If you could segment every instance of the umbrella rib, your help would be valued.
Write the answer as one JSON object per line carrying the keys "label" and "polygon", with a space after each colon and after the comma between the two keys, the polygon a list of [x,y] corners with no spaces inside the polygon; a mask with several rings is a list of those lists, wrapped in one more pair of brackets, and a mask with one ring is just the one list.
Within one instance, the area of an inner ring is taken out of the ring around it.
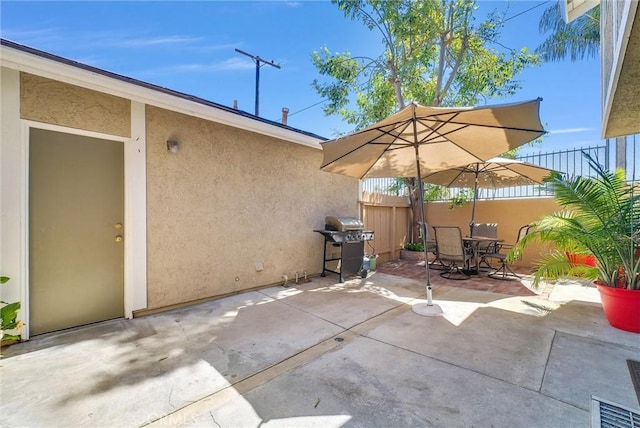
{"label": "umbrella rib", "polygon": [[[360,179],[364,178],[367,174],[384,154],[388,151],[403,147],[398,147],[396,148],[383,150],[378,157],[377,157],[360,177]],[[391,147],[394,143],[393,141],[389,143],[382,143],[378,142],[378,143],[369,142],[368,144],[387,145],[387,147]],[[404,128],[400,132],[400,136],[404,132],[411,122],[406,120],[404,123]],[[387,131],[385,131],[378,129],[379,131],[383,132],[387,135],[392,135],[396,139],[402,139],[402,137],[391,134]],[[366,143],[362,145],[366,145]],[[400,123],[402,122],[397,122]]]}
{"label": "umbrella rib", "polygon": [[[437,119],[438,115],[428,116],[423,116],[417,119],[425,128],[431,130],[431,132],[419,141],[422,144],[428,144],[429,140],[431,141],[439,136],[445,138],[449,134],[460,130],[470,126],[518,131],[541,133],[545,134],[544,130],[525,128],[500,125],[492,125],[477,123],[459,122],[455,120],[462,112],[456,112],[450,115],[452,116],[448,120]],[[446,124],[460,125],[461,126],[444,134],[437,131]],[[424,122],[427,120],[436,121],[438,126],[433,127]],[[430,138],[434,133],[437,137]]]}
{"label": "umbrella rib", "polygon": [[[426,128],[432,130],[432,132],[420,141],[419,144],[437,144],[442,142],[436,141],[432,141],[439,137],[445,138],[448,141],[456,145],[457,147],[476,159],[481,161],[484,160],[480,158],[475,154],[466,148],[460,145],[456,144],[445,136],[449,135],[448,134],[459,131],[461,129],[463,129],[467,126],[462,126],[454,130],[452,130],[446,133],[438,133],[437,131],[441,126],[445,126],[443,122],[438,128],[434,129],[425,124],[423,124]],[[431,135],[436,134],[436,136],[431,139],[431,142],[426,142]]]}
{"label": "umbrella rib", "polygon": [[[476,162],[459,167],[450,168],[446,170],[454,173],[454,177],[439,185],[450,188],[453,187],[470,187],[468,180],[461,179],[466,183],[455,183],[466,174],[476,174],[476,170],[479,177],[483,177],[482,182],[491,184],[491,186],[484,186],[480,181],[478,187],[482,188],[493,189],[522,185],[543,184],[544,181],[539,181],[533,178],[527,173],[528,169],[523,172],[518,171],[512,168],[512,166],[521,166],[535,170],[554,171],[547,168],[525,162],[521,162],[512,160],[507,162],[495,161]],[[431,177],[440,175],[445,171],[438,171],[423,176],[426,182]],[[502,176],[501,173],[508,173],[511,175]],[[513,184],[514,180],[517,183]]]}
{"label": "umbrella rib", "polygon": [[[442,185],[445,187],[449,187],[463,174],[467,172],[473,172],[472,170],[468,169],[468,166],[463,166],[465,167],[453,168],[451,169],[457,172],[457,173],[452,180],[448,181],[447,184]],[[435,175],[442,173],[442,171],[437,171],[432,173],[428,174],[423,177],[423,181],[426,181],[426,179]]]}
{"label": "umbrella rib", "polygon": [[[381,136],[386,135],[391,136],[395,140],[388,143],[369,140],[369,142],[364,144],[383,145],[392,146],[399,145],[403,148],[414,144],[410,141],[402,136],[402,133],[408,128],[411,123],[410,121],[404,121],[402,122],[396,122],[393,130],[400,131],[397,133],[395,133],[386,129],[389,125],[382,127],[371,128],[370,130],[376,130],[384,134],[376,137],[376,138],[380,138]],[[397,141],[398,140],[405,142],[407,144],[398,144]],[[399,127],[400,123],[404,125],[404,127]]]}
{"label": "umbrella rib", "polygon": [[[537,184],[543,184],[543,182],[542,181],[538,181],[530,177],[525,173],[521,173],[510,168],[506,165],[504,167],[510,171],[514,172],[514,173],[531,181]],[[544,168],[542,169],[547,169],[545,168]]]}
{"label": "umbrella rib", "polygon": [[[365,177],[366,175],[373,167],[384,154],[387,151],[393,150],[399,148],[395,148],[391,149],[387,148],[386,150],[383,150],[373,163],[369,166],[360,178],[361,179]],[[401,134],[409,126],[411,122],[409,122],[405,121],[405,125],[403,129],[400,133]],[[388,148],[389,147],[393,145],[393,140],[392,142],[388,144]],[[376,143],[375,144],[383,145],[386,143]],[[396,139],[401,138],[398,136],[394,136]]]}
{"label": "umbrella rib", "polygon": [[[437,122],[437,126],[433,127],[424,122],[420,119],[417,119],[425,128],[430,130],[431,132],[419,141],[422,144],[428,144],[427,142],[436,138],[441,137],[445,138],[449,133],[456,132],[460,130],[465,128],[467,126],[462,126],[454,130],[452,130],[446,133],[440,133],[438,130],[446,124],[451,123],[450,121],[441,121]],[[457,113],[452,116],[453,119],[460,113]],[[433,134],[437,135],[433,138],[430,138]]]}
{"label": "umbrella rib", "polygon": [[465,171],[461,170],[458,170],[458,174],[455,175],[454,179],[451,180],[446,187],[448,187],[452,185]]}
{"label": "umbrella rib", "polygon": [[[383,126],[370,128],[368,131],[372,131],[375,130],[380,132],[384,135],[388,135],[395,139],[403,141],[407,143],[406,146],[412,145],[414,143],[403,137],[402,134],[409,126],[412,122],[409,120],[405,120],[403,121],[399,121],[392,124],[388,124]],[[382,143],[369,140],[369,144],[395,145],[397,143],[395,141],[388,143]],[[394,130],[400,130],[397,134],[385,129],[390,127]],[[401,125],[405,125],[402,128]],[[379,138],[379,136],[375,138]]]}
{"label": "umbrella rib", "polygon": [[498,125],[494,125],[478,123],[468,123],[452,121],[446,122],[446,123],[458,125],[472,126],[488,128],[492,128],[510,130],[518,131],[533,132],[545,133],[545,131],[540,129],[526,128],[510,126]]}
{"label": "umbrella rib", "polygon": [[[392,146],[394,142],[393,141],[387,145],[387,150],[383,150],[380,154],[381,155],[376,158],[376,161],[371,164],[360,178],[360,179],[364,178],[378,161],[387,151],[396,150],[401,148],[403,147],[395,147],[392,149],[388,148]],[[409,127],[410,121],[405,121],[404,125],[405,125],[401,132],[400,130],[400,135]],[[394,138],[398,139],[402,139],[399,136],[395,135]],[[374,144],[378,144],[383,145],[386,143],[372,143]],[[387,135],[392,135],[388,133],[387,133]]]}
{"label": "umbrella rib", "polygon": [[[356,151],[360,149],[364,146],[368,144],[386,145],[388,147],[393,145],[393,142],[387,143],[377,142],[375,143],[369,140],[367,140],[361,144],[346,153],[345,153],[337,158],[326,164],[321,165],[321,169],[336,162],[351,154]],[[379,128],[373,128],[369,130],[377,130],[387,135],[391,135],[395,138],[400,138],[392,134]],[[373,163],[367,170],[360,178],[364,177],[373,166]],[[386,150],[383,150],[380,155],[376,159],[376,163],[382,156]],[[405,123],[405,128],[408,127],[409,123]]]}
{"label": "umbrella rib", "polygon": [[[516,127],[501,125],[493,125],[480,123],[460,122],[454,120],[463,113],[472,111],[474,110],[462,110],[464,111],[459,111],[447,113],[440,113],[422,116],[415,118],[424,124],[421,119],[436,121],[442,126],[447,123],[449,124],[464,125],[463,128],[467,126],[476,126],[481,127],[503,129],[530,132],[540,132],[545,133],[544,129],[536,129]],[[451,117],[445,120],[439,118],[438,115],[450,115]],[[434,129],[426,125],[427,128]]]}

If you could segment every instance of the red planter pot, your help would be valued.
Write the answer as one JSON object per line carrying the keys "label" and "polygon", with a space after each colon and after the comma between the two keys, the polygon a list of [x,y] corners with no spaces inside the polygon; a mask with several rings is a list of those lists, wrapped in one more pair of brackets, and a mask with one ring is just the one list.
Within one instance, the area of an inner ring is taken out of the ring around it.
{"label": "red planter pot", "polygon": [[603,310],[608,321],[613,327],[629,332],[640,333],[640,290],[630,290],[605,286],[595,282],[600,293]]}

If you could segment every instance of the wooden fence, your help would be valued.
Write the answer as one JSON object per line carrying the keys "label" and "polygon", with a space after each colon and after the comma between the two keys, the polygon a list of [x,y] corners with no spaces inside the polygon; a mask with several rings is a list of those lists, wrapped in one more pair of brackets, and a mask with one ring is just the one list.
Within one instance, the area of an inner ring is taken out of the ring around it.
{"label": "wooden fence", "polygon": [[376,238],[365,246],[365,253],[370,254],[378,254],[378,263],[400,259],[400,250],[406,241],[411,213],[408,197],[393,196],[363,192],[360,203],[360,214],[366,230],[373,230]]}

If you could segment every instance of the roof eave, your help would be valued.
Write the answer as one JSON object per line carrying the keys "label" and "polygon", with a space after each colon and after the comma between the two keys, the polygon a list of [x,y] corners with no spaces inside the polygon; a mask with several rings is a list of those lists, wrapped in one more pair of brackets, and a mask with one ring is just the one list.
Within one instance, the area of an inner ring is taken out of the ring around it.
{"label": "roof eave", "polygon": [[260,118],[245,112],[238,111],[198,98],[133,79],[81,64],[73,65],[70,60],[60,61],[53,55],[44,56],[12,46],[13,42],[2,40],[0,47],[0,66],[9,68],[120,97],[212,121],[237,128],[288,141],[317,149],[321,148],[320,144],[325,138]]}
{"label": "roof eave", "polygon": [[563,2],[564,18],[565,22],[569,23],[601,3],[600,0],[564,0]]}

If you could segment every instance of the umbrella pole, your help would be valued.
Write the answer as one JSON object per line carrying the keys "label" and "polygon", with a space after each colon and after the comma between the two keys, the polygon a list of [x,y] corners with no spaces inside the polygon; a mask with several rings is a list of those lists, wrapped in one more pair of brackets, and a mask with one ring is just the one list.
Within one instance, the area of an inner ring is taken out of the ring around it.
{"label": "umbrella pole", "polygon": [[476,180],[476,184],[474,188],[474,194],[472,203],[472,207],[471,220],[469,224],[470,230],[470,236],[473,236],[473,234],[475,223],[474,224],[475,212],[476,202],[478,193],[477,182],[477,178]]}
{"label": "umbrella pole", "polygon": [[443,315],[443,310],[438,304],[433,305],[432,292],[432,288],[430,280],[430,272],[428,258],[428,245],[427,247],[428,234],[425,219],[424,206],[423,185],[420,173],[419,159],[416,146],[418,180],[418,184],[420,195],[419,199],[421,220],[420,225],[424,242],[425,267],[426,273],[426,287],[427,303],[417,303],[412,306],[412,311],[417,314],[424,316],[439,316]]}
{"label": "umbrella pole", "polygon": [[[421,220],[420,225],[421,231],[421,235],[423,239],[423,247],[425,259],[426,281],[427,305],[432,306],[433,305],[432,298],[432,289],[430,281],[430,272],[428,258],[428,233],[426,224],[425,220],[424,205],[424,193],[423,184],[420,177],[418,180],[418,184],[420,195],[420,206]],[[418,175],[420,176],[419,164],[418,166]]]}
{"label": "umbrella pole", "polygon": [[471,220],[469,224],[470,230],[470,235],[472,238],[475,224],[474,222],[475,216],[475,212],[476,202],[478,194],[478,186],[479,164],[476,164],[474,187],[474,189],[472,207]]}
{"label": "umbrella pole", "polygon": [[426,287],[427,303],[417,303],[412,306],[412,311],[417,314],[424,316],[439,316],[443,315],[443,311],[441,307],[433,304],[432,293],[432,288],[430,280],[430,273],[428,257],[428,247],[427,243],[428,237],[425,219],[424,200],[424,192],[421,172],[420,167],[420,159],[417,138],[415,111],[413,124],[414,128],[414,135],[416,135],[415,149],[416,159],[416,168],[418,184],[421,221],[420,225],[422,233],[425,260],[426,282]]}

